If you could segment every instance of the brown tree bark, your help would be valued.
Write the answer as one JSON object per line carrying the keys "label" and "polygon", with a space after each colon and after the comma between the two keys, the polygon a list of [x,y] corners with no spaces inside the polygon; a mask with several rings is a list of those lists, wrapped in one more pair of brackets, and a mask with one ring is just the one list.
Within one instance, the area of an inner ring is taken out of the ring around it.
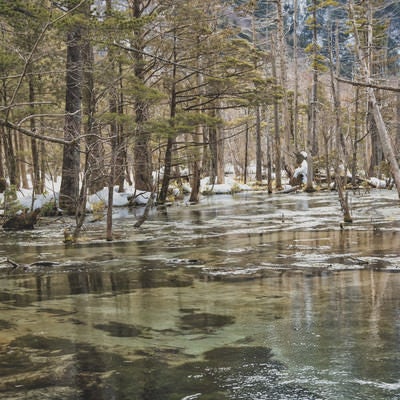
{"label": "brown tree bark", "polygon": [[[139,97],[135,101],[135,117],[136,127],[134,141],[134,175],[135,187],[137,190],[152,191],[152,156],[150,147],[151,133],[146,129],[145,124],[148,119],[148,104]],[[134,60],[134,74],[138,81],[145,84],[145,59],[142,51],[145,47],[143,33],[139,25],[134,30],[135,38],[134,47],[137,51],[133,52]],[[131,0],[129,4],[132,10],[132,17],[138,20],[142,17],[145,10],[144,2],[141,0]],[[149,4],[151,2],[145,2]]]}
{"label": "brown tree bark", "polygon": [[[32,183],[34,192],[37,194],[43,193],[42,192],[43,185],[41,179],[40,163],[39,152],[36,138],[31,138],[31,146],[32,168]],[[35,91],[34,83],[32,76],[29,79],[29,101],[31,105],[31,114],[34,115]],[[36,122],[35,118],[30,118],[30,130],[35,133],[36,127]]]}
{"label": "brown tree bark", "polygon": [[81,30],[79,26],[74,26],[67,34],[67,51],[66,74],[66,94],[65,113],[64,140],[73,142],[64,145],[63,154],[62,175],[59,204],[68,214],[74,214],[76,210],[79,193],[80,152],[79,145],[79,140],[81,125],[81,96],[82,74],[81,35]]}
{"label": "brown tree bark", "polygon": [[[83,78],[82,93],[82,106],[85,123],[83,127],[85,135],[85,152],[88,160],[87,169],[84,173],[87,174],[87,186],[89,194],[93,194],[100,190],[105,186],[104,164],[104,150],[102,144],[100,130],[95,118],[96,101],[94,83],[94,57],[92,44],[87,36],[84,40],[82,47]],[[85,11],[88,18],[89,18],[90,11],[89,9]]]}
{"label": "brown tree bark", "polygon": [[[373,115],[385,157],[388,162],[395,182],[399,198],[400,196],[400,170],[393,146],[385,124],[378,104],[376,98],[374,90],[372,87],[368,87],[367,91],[370,101]],[[363,78],[366,83],[370,83],[371,81],[370,73],[363,50],[361,46],[356,23],[353,4],[352,1],[349,1],[349,11],[353,28],[357,56],[363,71]]]}

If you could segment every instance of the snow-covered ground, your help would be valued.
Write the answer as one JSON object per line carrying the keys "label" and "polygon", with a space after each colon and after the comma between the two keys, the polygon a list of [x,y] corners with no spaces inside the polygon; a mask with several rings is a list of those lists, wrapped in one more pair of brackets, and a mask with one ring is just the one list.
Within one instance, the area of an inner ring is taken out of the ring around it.
{"label": "snow-covered ground", "polygon": [[[34,195],[32,189],[18,189],[16,193],[17,201],[21,205],[21,210],[26,209],[32,209],[41,208],[47,204],[51,203],[58,202],[61,178],[54,182],[48,181],[46,184],[46,191],[42,194]],[[211,185],[208,177],[202,180],[200,189],[202,194],[228,194],[243,191],[248,191],[253,188],[249,185],[242,184],[232,178],[226,178],[224,184],[217,184]],[[122,193],[118,191],[118,187],[114,187],[113,204],[116,208],[126,206],[130,203],[130,198],[134,198],[133,204],[138,205],[146,205],[152,193],[143,191],[136,190],[134,186],[127,185]],[[92,211],[101,204],[108,206],[108,189],[107,187],[88,197],[87,204],[87,211]],[[181,189],[175,186],[171,186],[170,189],[172,196],[177,196],[183,192],[189,193],[192,190],[188,184],[184,184]],[[0,208],[4,207],[4,194],[0,194]]]}
{"label": "snow-covered ground", "polygon": [[[17,203],[19,203],[21,210],[30,209],[42,208],[47,204],[58,204],[58,200],[61,183],[60,177],[55,181],[48,180],[45,185],[46,191],[42,194],[34,195],[32,189],[18,189],[16,193],[17,199]],[[225,183],[221,184],[211,184],[209,177],[201,179],[200,192],[203,195],[210,195],[231,194],[246,191],[258,190],[260,186],[251,181],[249,184],[244,184],[233,178],[233,174],[229,174],[225,179]],[[127,185],[124,189],[124,192],[119,192],[117,185],[114,189],[113,200],[114,207],[123,207],[132,204],[140,206],[146,205],[152,193],[143,191],[136,190],[134,186]],[[88,196],[86,208],[88,212],[92,212],[108,205],[108,189],[107,187],[92,195]],[[170,185],[171,200],[185,193],[190,193],[191,189],[190,185],[184,182],[180,188],[175,185]],[[375,178],[369,180],[370,185],[377,188],[386,188],[386,181]],[[286,172],[282,171],[283,182],[285,191],[290,191],[291,187],[287,182],[286,176]],[[0,214],[4,213],[4,194],[0,192]],[[265,184],[268,182],[261,182]]]}

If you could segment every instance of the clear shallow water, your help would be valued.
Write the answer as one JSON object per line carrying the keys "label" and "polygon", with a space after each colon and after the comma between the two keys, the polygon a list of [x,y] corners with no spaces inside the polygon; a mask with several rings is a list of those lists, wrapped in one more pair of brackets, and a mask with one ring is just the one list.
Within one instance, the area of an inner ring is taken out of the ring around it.
{"label": "clear shallow water", "polygon": [[334,193],[302,194],[275,196],[258,193],[207,198],[198,206],[179,205],[155,211],[140,230],[133,230],[134,211],[120,210],[115,216],[116,240],[110,244],[101,240],[103,226],[87,221],[85,237],[76,247],[62,244],[63,223],[47,225],[45,220],[32,232],[21,234],[0,233],[0,255],[27,264],[45,260],[60,263],[52,266],[34,266],[12,269],[4,260],[0,268],[0,399],[242,399],[400,399],[400,231],[398,203],[393,192],[379,192],[372,195],[352,196],[354,224],[341,229],[338,203]]}

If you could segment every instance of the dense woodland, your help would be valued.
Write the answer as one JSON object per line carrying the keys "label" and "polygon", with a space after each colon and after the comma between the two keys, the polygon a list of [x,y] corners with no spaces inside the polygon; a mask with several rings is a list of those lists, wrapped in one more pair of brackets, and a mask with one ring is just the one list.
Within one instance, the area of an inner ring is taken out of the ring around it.
{"label": "dense woodland", "polygon": [[[105,187],[117,187],[121,192],[129,184],[137,190],[153,193],[158,204],[166,203],[171,183],[190,182],[190,202],[199,201],[201,179],[208,176],[211,183],[223,183],[228,167],[238,181],[247,182],[252,171],[255,183],[267,182],[268,192],[282,189],[284,175],[293,173],[300,150],[307,152],[308,172],[305,190],[315,190],[317,176],[329,182],[338,178],[340,169],[350,170],[353,185],[359,184],[357,179],[369,177],[390,178],[400,190],[399,156],[400,144],[400,93],[399,74],[400,3],[395,0],[291,0],[286,2],[278,0],[62,0],[0,0],[0,27],[2,39],[0,46],[0,182],[1,190],[10,193],[21,188],[32,188],[36,195],[50,190],[45,183],[60,177],[59,207],[66,213],[82,216],[87,196]],[[109,205],[113,202],[113,190],[109,190]]]}

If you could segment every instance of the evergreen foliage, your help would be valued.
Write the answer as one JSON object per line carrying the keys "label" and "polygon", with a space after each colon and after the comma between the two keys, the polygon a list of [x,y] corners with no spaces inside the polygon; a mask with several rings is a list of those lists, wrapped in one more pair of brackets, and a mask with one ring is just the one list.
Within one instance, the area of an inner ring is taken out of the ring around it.
{"label": "evergreen foliage", "polygon": [[[263,165],[267,164],[267,153],[306,145],[307,137],[311,71],[318,71],[322,84],[315,93],[322,100],[315,116],[320,126],[325,128],[323,118],[329,112],[328,69],[336,67],[335,74],[352,79],[359,77],[346,0],[317,0],[297,3],[300,10],[293,10],[293,2],[283,5],[284,49],[277,43],[278,15],[276,4],[266,0],[203,0],[113,1],[97,2],[88,0],[38,1],[0,1],[0,31],[2,38],[0,49],[0,178],[17,187],[24,186],[28,174],[40,180],[47,174],[57,175],[70,169],[62,159],[62,148],[46,139],[55,138],[64,143],[64,149],[76,151],[74,185],[79,174],[81,188],[86,178],[89,193],[107,184],[123,186],[124,180],[133,178],[140,189],[153,191],[153,170],[176,170],[164,182],[179,174],[179,167],[189,169],[199,179],[210,171],[217,176],[217,168],[225,158],[237,164],[237,171],[245,169],[244,155],[237,156],[233,147],[246,148],[246,160],[263,157]],[[399,68],[400,6],[391,0],[372,1],[373,77],[391,80]],[[357,22],[363,45],[367,47],[368,25],[364,1],[356,4]],[[294,34],[298,40],[297,55],[300,61],[301,77],[293,75]],[[75,187],[68,195],[74,210],[82,198]],[[77,65],[68,64],[66,55],[74,42]],[[266,134],[272,129],[272,110],[275,106],[276,135],[273,139]],[[397,111],[387,106],[383,111],[388,120],[394,120]],[[294,106],[294,80],[300,84],[299,103]],[[319,133],[316,141],[333,146],[324,133]],[[294,137],[294,112],[298,118],[298,137]],[[382,104],[394,104],[387,92],[382,98]],[[288,66],[276,51],[288,53]],[[257,140],[263,154],[254,148]],[[318,40],[313,36],[314,27],[318,32]],[[224,143],[229,143],[229,158]],[[69,110],[73,96],[78,96]],[[287,129],[288,135],[278,139]],[[299,18],[294,25],[295,13]]]}

